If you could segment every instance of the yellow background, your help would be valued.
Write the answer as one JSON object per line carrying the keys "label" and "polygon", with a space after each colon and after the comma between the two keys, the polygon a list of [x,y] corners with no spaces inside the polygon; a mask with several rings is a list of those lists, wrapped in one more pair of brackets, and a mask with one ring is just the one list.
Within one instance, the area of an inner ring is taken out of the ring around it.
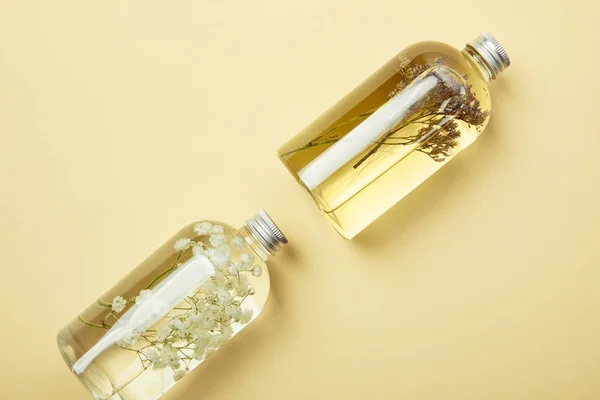
{"label": "yellow background", "polygon": [[[600,287],[599,256],[600,152],[597,6],[591,1],[416,1],[353,0],[251,1],[5,1],[0,1],[0,239],[2,260],[0,286],[0,399],[91,399],[65,366],[55,346],[55,334],[60,328],[183,225],[200,218],[219,219],[237,225],[264,206],[290,239],[289,247],[270,263],[273,294],[265,314],[201,369],[184,379],[167,399],[452,399],[600,399]],[[493,115],[488,130],[475,144],[350,243],[339,237],[274,155],[278,147],[405,46],[420,40],[441,40],[461,47],[483,30],[490,30],[506,48],[514,64],[492,85]]]}

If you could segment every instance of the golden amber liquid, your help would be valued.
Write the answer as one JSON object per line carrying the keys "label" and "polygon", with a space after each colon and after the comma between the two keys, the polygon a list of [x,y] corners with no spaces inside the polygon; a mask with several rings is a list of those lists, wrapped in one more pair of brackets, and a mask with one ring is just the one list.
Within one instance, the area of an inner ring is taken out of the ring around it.
{"label": "golden amber liquid", "polygon": [[[418,145],[402,145],[390,144],[378,147],[372,152],[377,143],[372,144],[313,188],[307,187],[300,177],[302,170],[365,120],[365,116],[382,107],[401,80],[401,63],[422,64],[431,64],[442,59],[445,65],[462,77],[465,86],[471,85],[470,89],[480,102],[482,111],[490,111],[490,101],[486,83],[474,66],[467,62],[461,52],[445,44],[433,42],[423,42],[410,47],[390,61],[280,149],[279,156],[296,178],[309,192],[335,228],[346,238],[352,238],[419,185],[478,137],[487,122],[475,126],[456,119],[460,135],[450,154],[442,160],[435,161],[432,157],[420,151]],[[415,137],[422,126],[416,123],[400,124],[394,128],[402,127],[393,136],[397,138]],[[330,137],[335,130],[335,139],[330,141],[317,139]]]}
{"label": "golden amber liquid", "polygon": [[[194,257],[190,248],[180,253],[174,250],[173,245],[177,239],[196,236],[192,230],[193,224],[184,228],[143,262],[100,299],[89,307],[57,334],[58,346],[69,368],[106,336],[109,327],[103,328],[104,323],[114,325],[123,314],[112,314],[110,307],[112,299],[118,295],[128,298],[134,297],[143,289],[149,288],[149,283],[156,282],[155,286],[174,272],[164,273],[169,271],[179,262],[183,263]],[[105,400],[157,400],[176,383],[173,368],[154,368],[143,362],[137,351],[148,346],[148,342],[140,341],[126,349],[116,344],[112,345],[93,360],[83,373],[76,375],[84,384],[96,399]],[[248,280],[255,290],[255,294],[245,299],[242,304],[253,311],[253,319],[261,313],[268,297],[270,284],[266,264],[256,255],[253,264],[260,265],[262,272],[259,278],[247,273]],[[148,330],[157,331],[173,313],[177,314],[182,312],[173,309]],[[255,254],[246,244],[242,250],[232,249],[232,257],[235,261],[240,253]],[[225,228],[225,234],[230,235],[237,231],[232,227],[221,222],[209,221]],[[206,361],[195,360],[185,361],[190,371]],[[232,323],[233,335],[237,334],[246,324]],[[151,342],[156,339],[149,332]],[[189,306],[184,302],[179,307]]]}

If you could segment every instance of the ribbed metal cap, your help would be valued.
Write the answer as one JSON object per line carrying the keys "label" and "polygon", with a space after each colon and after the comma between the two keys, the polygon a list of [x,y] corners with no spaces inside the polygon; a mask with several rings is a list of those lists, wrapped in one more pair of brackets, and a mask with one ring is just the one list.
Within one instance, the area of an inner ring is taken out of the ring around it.
{"label": "ribbed metal cap", "polygon": [[510,65],[510,60],[505,50],[495,38],[491,34],[484,32],[466,46],[478,54],[488,66],[491,73],[491,79],[495,79],[500,73]]}
{"label": "ribbed metal cap", "polygon": [[246,226],[256,241],[257,241],[262,245],[269,256],[273,256],[283,245],[288,243],[288,240],[264,210],[260,210],[258,214],[246,221]]}

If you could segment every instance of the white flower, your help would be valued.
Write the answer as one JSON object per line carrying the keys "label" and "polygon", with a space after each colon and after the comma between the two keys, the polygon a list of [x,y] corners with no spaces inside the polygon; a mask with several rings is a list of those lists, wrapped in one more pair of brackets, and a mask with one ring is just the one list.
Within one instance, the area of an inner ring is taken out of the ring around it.
{"label": "white flower", "polygon": [[223,286],[226,290],[232,291],[235,289],[236,285],[236,281],[235,276],[230,276]]}
{"label": "white flower", "polygon": [[124,298],[120,296],[116,296],[113,300],[112,305],[112,307],[111,307],[114,312],[119,313],[123,311],[127,304],[127,302]]}
{"label": "white flower", "polygon": [[[206,307],[206,305],[204,301],[196,301],[192,300],[193,304],[193,312],[196,313],[202,313],[205,311]],[[189,298],[192,299],[196,299],[194,298]]]}
{"label": "white flower", "polygon": [[211,313],[216,314],[220,313],[222,308],[215,304],[213,304],[208,307],[208,308]]}
{"label": "white flower", "polygon": [[159,329],[157,333],[157,337],[158,341],[163,341],[167,339],[170,335],[172,330],[165,324]]}
{"label": "white flower", "polygon": [[242,324],[246,324],[250,322],[252,318],[253,314],[253,311],[250,309],[244,309],[241,314],[239,318],[239,322]]}
{"label": "white flower", "polygon": [[215,267],[220,268],[226,267],[229,263],[230,262],[230,258],[227,253],[214,248],[210,248],[207,253],[210,260],[214,265]]}
{"label": "white flower", "polygon": [[153,363],[157,362],[159,359],[159,354],[155,348],[153,347],[148,347],[143,350],[142,353],[146,358],[148,360]]}
{"label": "white flower", "polygon": [[169,327],[178,331],[182,333],[185,332],[185,325],[181,320],[177,319],[173,319],[169,321],[168,325]]}
{"label": "white flower", "polygon": [[198,311],[192,314],[188,317],[190,322],[196,324],[200,323],[203,319],[204,318],[204,314],[202,311],[198,310]]}
{"label": "white flower", "polygon": [[178,369],[180,364],[181,357],[179,351],[175,349],[169,345],[164,345],[161,350],[158,362],[154,363],[154,368],[157,369],[166,368],[164,367],[169,366],[174,369]]}
{"label": "white flower", "polygon": [[220,289],[217,293],[216,297],[220,304],[225,305],[229,304],[233,298],[230,292],[224,289]]}
{"label": "white flower", "polygon": [[122,347],[126,347],[128,348],[136,344],[138,340],[139,334],[136,330],[132,330],[129,332],[119,341],[119,345]]}
{"label": "white flower", "polygon": [[216,323],[214,319],[208,316],[206,316],[203,322],[203,326],[206,331],[210,331],[214,329],[216,327]]}
{"label": "white flower", "polygon": [[242,312],[241,308],[238,306],[232,306],[226,309],[226,315],[229,317],[235,319],[233,320],[238,320],[241,316]]}
{"label": "white flower", "polygon": [[228,273],[232,275],[236,275],[236,277],[239,273],[235,264],[233,263],[232,262],[227,270]]}
{"label": "white flower", "polygon": [[214,281],[216,285],[220,288],[228,288],[232,285],[229,284],[235,280],[233,278],[229,279],[225,274],[219,271],[217,271],[213,276]]}
{"label": "white flower", "polygon": [[197,345],[194,350],[193,356],[196,360],[201,361],[204,359],[204,356],[206,349],[203,345]]}
{"label": "white flower", "polygon": [[151,298],[152,296],[152,290],[148,289],[142,289],[139,294],[136,298],[135,301],[137,305],[140,305]]}
{"label": "white flower", "polygon": [[191,241],[189,238],[179,238],[174,244],[174,246],[173,246],[176,251],[181,251],[185,249],[190,245]]}
{"label": "white flower", "polygon": [[184,331],[184,336],[188,341],[193,343],[197,340],[198,330],[198,323],[191,320],[191,318],[187,315],[183,315],[182,318],[183,318],[182,322],[183,322],[185,326]]}
{"label": "white flower", "polygon": [[250,284],[248,278],[240,274],[240,275],[237,286],[237,291],[238,295],[242,296],[245,295],[250,287]]}
{"label": "white flower", "polygon": [[212,338],[211,334],[205,331],[201,331],[198,335],[196,343],[197,346],[204,348],[208,347],[209,344]]}
{"label": "white flower", "polygon": [[155,362],[153,366],[154,369],[162,369],[168,366],[174,369],[179,369],[180,359],[179,352],[175,349],[170,346],[172,345],[163,345],[160,351],[158,361]]}
{"label": "white flower", "polygon": [[231,243],[234,247],[235,248],[239,250],[243,250],[246,244],[245,240],[242,237],[238,236],[233,236],[230,241]]}
{"label": "white flower", "polygon": [[211,234],[224,234],[224,227],[219,225],[214,225],[211,230]]}
{"label": "white flower", "polygon": [[201,256],[206,256],[206,251],[199,245],[195,245],[192,247],[192,251],[193,255],[198,257]]}
{"label": "white flower", "polygon": [[260,265],[255,265],[252,269],[252,275],[256,277],[260,277],[262,273],[262,269]]}
{"label": "white flower", "polygon": [[248,290],[248,295],[254,295],[255,293],[255,289],[252,287],[251,286]]}
{"label": "white flower", "polygon": [[229,261],[231,258],[232,251],[229,245],[225,243],[216,247],[216,250],[226,256]]}
{"label": "white flower", "polygon": [[204,293],[205,295],[209,295],[213,293],[217,290],[217,287],[213,279],[208,279],[207,281],[202,284],[201,289]]}
{"label": "white flower", "polygon": [[187,373],[188,372],[184,369],[180,369],[180,370],[175,371],[173,377],[174,381],[176,382],[182,379]]}
{"label": "white flower", "polygon": [[254,257],[251,255],[247,253],[240,254],[241,269],[243,270],[247,269],[251,266],[254,261]]}
{"label": "white flower", "polygon": [[209,236],[209,241],[212,246],[216,247],[226,242],[227,238],[226,235],[219,233],[215,233],[217,234],[211,234],[210,238]]}
{"label": "white flower", "polygon": [[193,228],[194,232],[199,235],[206,235],[210,233],[213,227],[211,223],[207,222],[202,222],[195,224]]}

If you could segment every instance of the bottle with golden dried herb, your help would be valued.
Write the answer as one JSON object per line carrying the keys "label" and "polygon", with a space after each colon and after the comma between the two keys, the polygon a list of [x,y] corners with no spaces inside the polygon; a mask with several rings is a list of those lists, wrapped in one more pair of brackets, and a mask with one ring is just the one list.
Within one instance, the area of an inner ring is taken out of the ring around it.
{"label": "bottle with golden dried herb", "polygon": [[440,42],[421,42],[406,48],[281,148],[277,154],[297,180],[311,195],[336,229],[346,238],[352,238],[474,141],[484,129],[489,119],[491,103],[487,83],[497,77],[511,62],[500,44],[489,33],[483,33],[461,51]]}
{"label": "bottle with golden dried herb", "polygon": [[202,221],[186,226],[98,300],[79,315],[58,333],[58,344],[65,361],[96,399],[109,400],[156,400],[190,371],[202,363],[254,319],[263,309],[269,294],[269,276],[265,261],[288,241],[265,212],[261,211],[240,229],[215,221]]}

